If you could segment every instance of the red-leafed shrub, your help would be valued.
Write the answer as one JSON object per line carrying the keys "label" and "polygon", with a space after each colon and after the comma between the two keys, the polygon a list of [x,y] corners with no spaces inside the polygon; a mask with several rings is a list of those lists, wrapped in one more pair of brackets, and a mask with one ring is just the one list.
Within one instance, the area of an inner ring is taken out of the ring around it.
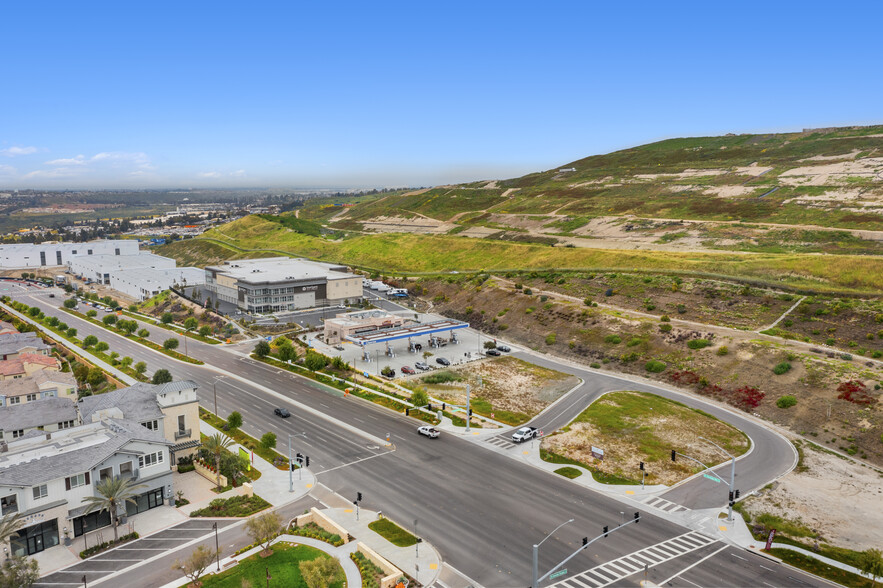
{"label": "red-leafed shrub", "polygon": [[744,410],[758,407],[766,394],[762,392],[757,388],[752,386],[744,386],[732,391],[732,403],[736,406]]}
{"label": "red-leafed shrub", "polygon": [[856,380],[851,380],[846,382],[842,382],[837,389],[839,393],[837,398],[861,405],[870,405],[875,403],[876,399],[871,396],[868,392],[866,385],[860,381]]}
{"label": "red-leafed shrub", "polygon": [[700,377],[694,372],[687,370],[674,370],[668,374],[670,379],[674,383],[685,385],[692,385],[697,383],[700,381]]}

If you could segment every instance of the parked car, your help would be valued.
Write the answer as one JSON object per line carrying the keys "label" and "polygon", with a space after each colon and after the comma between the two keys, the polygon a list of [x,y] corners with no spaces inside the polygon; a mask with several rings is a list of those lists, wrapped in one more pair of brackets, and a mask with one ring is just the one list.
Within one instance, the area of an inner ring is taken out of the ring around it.
{"label": "parked car", "polygon": [[54,293],[50,293],[49,296],[49,298],[55,298],[55,294]]}
{"label": "parked car", "polygon": [[434,439],[439,437],[440,433],[437,429],[429,425],[425,425],[418,428],[418,433],[428,437]]}
{"label": "parked car", "polygon": [[416,372],[414,369],[408,366],[401,366],[400,370],[402,374],[411,375],[415,374]]}
{"label": "parked car", "polygon": [[538,430],[536,427],[522,427],[515,432],[512,436],[512,440],[518,443],[526,441],[534,438],[537,436]]}
{"label": "parked car", "polygon": [[496,349],[499,351],[507,353],[511,351],[511,347],[504,345],[497,345]]}
{"label": "parked car", "polygon": [[429,365],[423,362],[416,362],[415,364],[415,368],[419,370],[424,371],[431,369]]}
{"label": "parked car", "polygon": [[491,356],[501,356],[501,352],[494,348],[485,351],[485,354]]}
{"label": "parked car", "polygon": [[443,357],[437,357],[436,359],[436,363],[437,363],[444,366],[450,366],[451,362],[447,359]]}
{"label": "parked car", "polygon": [[335,345],[334,348],[335,349],[339,351],[345,351],[345,347],[339,344],[337,345]]}
{"label": "parked car", "polygon": [[274,414],[283,418],[287,418],[291,416],[289,411],[285,408],[277,408],[274,410]]}

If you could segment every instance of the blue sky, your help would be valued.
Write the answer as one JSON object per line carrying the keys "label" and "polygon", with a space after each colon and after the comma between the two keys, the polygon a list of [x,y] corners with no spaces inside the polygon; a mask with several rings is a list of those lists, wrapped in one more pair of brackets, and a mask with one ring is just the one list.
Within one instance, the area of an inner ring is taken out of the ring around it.
{"label": "blue sky", "polygon": [[126,3],[14,2],[0,8],[6,48],[0,71],[0,187],[87,188],[236,186],[303,187],[369,187],[421,185],[510,177],[660,138],[883,122],[883,81],[878,27],[883,10],[879,3],[627,3],[411,2],[305,3],[288,1],[259,3],[189,2]]}

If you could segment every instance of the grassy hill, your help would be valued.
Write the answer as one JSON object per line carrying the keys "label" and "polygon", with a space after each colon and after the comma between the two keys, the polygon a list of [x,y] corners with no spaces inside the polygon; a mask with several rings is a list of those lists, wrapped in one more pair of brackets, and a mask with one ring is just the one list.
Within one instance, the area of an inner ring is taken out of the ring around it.
{"label": "grassy hill", "polygon": [[412,274],[462,271],[538,269],[549,268],[583,270],[613,269],[662,273],[698,274],[732,278],[815,291],[865,293],[879,294],[883,289],[883,258],[866,256],[725,253],[721,252],[663,252],[567,248],[449,236],[401,234],[353,235],[335,240],[298,233],[279,223],[252,215],[207,232],[200,238],[174,242],[156,251],[177,259],[183,264],[204,265],[225,259],[280,255],[302,256],[341,263],[389,274]]}
{"label": "grassy hill", "polygon": [[351,228],[373,217],[422,215],[445,221],[454,220],[463,225],[508,228],[504,215],[551,215],[547,227],[557,233],[571,234],[595,217],[625,215],[656,218],[798,224],[883,231],[883,126],[821,130],[814,132],[672,139],[574,161],[551,170],[502,181],[473,183],[390,196],[354,207],[341,221]]}

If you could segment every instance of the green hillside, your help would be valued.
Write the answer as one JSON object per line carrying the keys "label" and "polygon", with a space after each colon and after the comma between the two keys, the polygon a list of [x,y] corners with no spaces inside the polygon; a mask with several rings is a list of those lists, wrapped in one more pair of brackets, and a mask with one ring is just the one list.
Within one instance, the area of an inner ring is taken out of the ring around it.
{"label": "green hillside", "polygon": [[582,227],[590,218],[607,215],[634,215],[642,217],[797,224],[847,228],[883,230],[883,126],[824,130],[794,133],[672,139],[573,161],[550,170],[512,179],[435,188],[428,191],[389,196],[354,207],[340,222],[347,228],[358,228],[358,223],[379,216],[409,217],[419,215],[471,225],[506,227],[506,219],[494,218],[499,215],[557,215],[550,221],[559,233],[568,233]]}

